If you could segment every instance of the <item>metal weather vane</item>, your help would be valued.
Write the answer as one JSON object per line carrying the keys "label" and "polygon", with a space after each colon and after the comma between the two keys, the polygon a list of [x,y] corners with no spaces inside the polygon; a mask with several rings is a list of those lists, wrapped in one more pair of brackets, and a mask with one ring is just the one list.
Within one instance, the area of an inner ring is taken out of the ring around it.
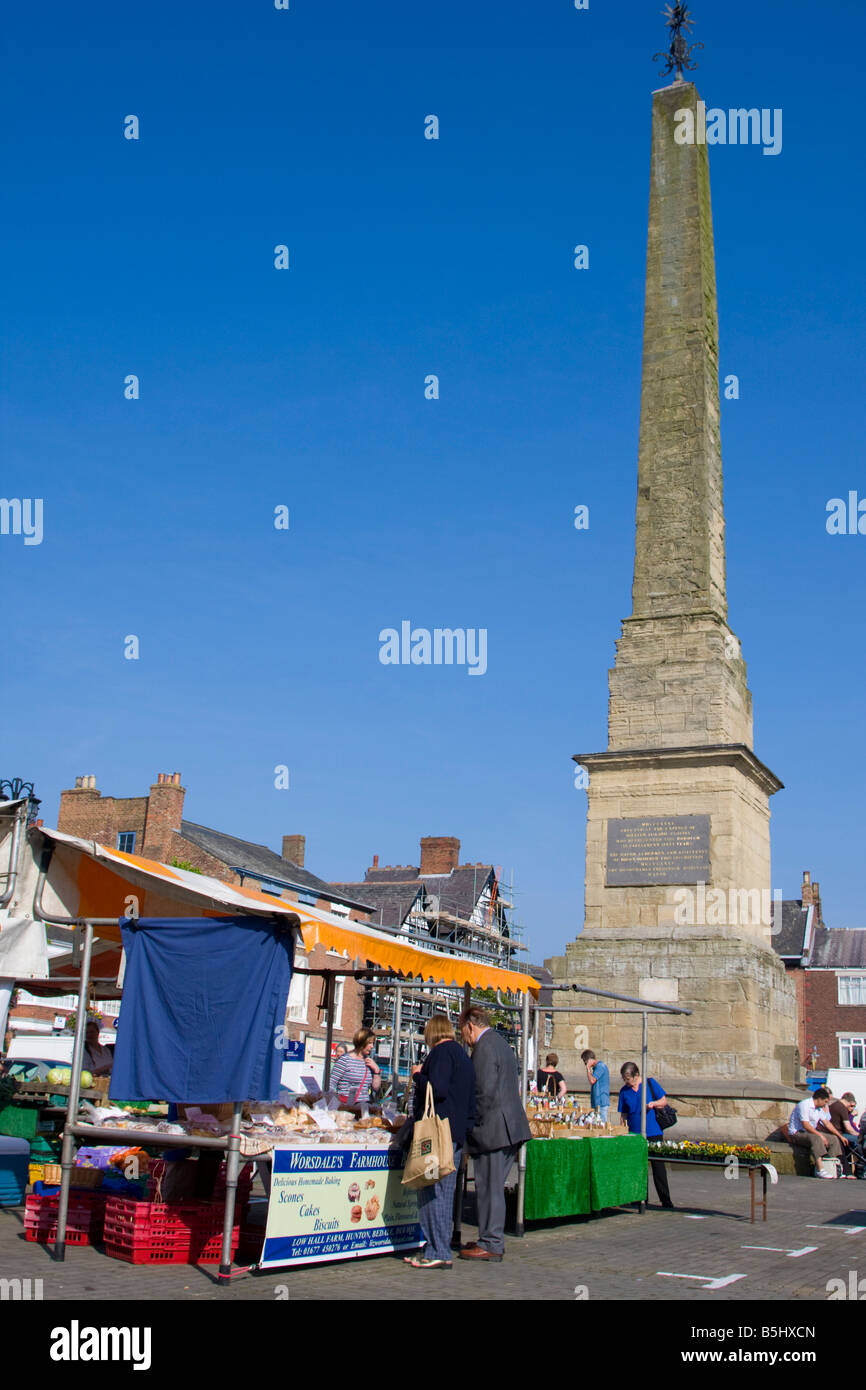
{"label": "metal weather vane", "polygon": [[698,65],[690,61],[692,51],[704,48],[703,42],[688,43],[682,32],[688,32],[694,26],[686,4],[667,4],[665,11],[667,27],[673,32],[669,51],[653,54],[653,61],[662,60],[666,65],[659,74],[663,77],[676,69],[676,81],[683,81],[683,69],[695,70]]}

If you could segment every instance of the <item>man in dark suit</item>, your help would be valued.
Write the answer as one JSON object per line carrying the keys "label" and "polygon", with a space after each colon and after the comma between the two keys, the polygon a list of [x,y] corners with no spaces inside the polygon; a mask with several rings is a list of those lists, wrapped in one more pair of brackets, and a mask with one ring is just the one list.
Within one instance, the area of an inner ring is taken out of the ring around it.
{"label": "man in dark suit", "polygon": [[473,1005],[460,1015],[460,1026],[463,1039],[472,1049],[472,1062],[474,1071],[476,1120],[467,1137],[467,1149],[473,1158],[479,1231],[478,1241],[461,1248],[460,1258],[501,1262],[504,1254],[505,1180],[520,1147],[531,1135],[521,1096],[516,1059],[507,1041],[492,1028],[489,1013]]}

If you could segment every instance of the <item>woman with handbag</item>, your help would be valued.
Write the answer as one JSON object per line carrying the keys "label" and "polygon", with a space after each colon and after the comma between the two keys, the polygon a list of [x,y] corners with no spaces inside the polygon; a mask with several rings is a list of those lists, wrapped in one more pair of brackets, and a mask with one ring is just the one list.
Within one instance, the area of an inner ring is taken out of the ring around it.
{"label": "woman with handbag", "polygon": [[424,1040],[430,1050],[415,1080],[413,1122],[421,1122],[429,1108],[448,1129],[453,1156],[453,1169],[442,1177],[418,1188],[419,1220],[426,1243],[424,1251],[404,1260],[412,1269],[448,1269],[452,1267],[451,1244],[455,1187],[467,1131],[475,1120],[475,1088],[473,1068],[468,1056],[456,1041],[452,1024],[445,1015],[433,1015],[425,1025]]}
{"label": "woman with handbag", "polygon": [[[642,1095],[642,1082],[639,1069],[635,1063],[629,1062],[621,1066],[621,1076],[624,1083],[619,1094],[618,1110],[625,1118],[630,1133],[641,1135]],[[661,1111],[668,1125],[676,1120],[676,1113],[669,1104],[662,1087],[654,1078],[649,1077],[646,1107],[646,1138],[651,1141],[663,1138],[663,1128],[657,1113]],[[656,1192],[662,1208],[673,1209],[664,1161],[650,1158],[649,1164]]]}
{"label": "woman with handbag", "polygon": [[343,1104],[361,1105],[371,1099],[371,1092],[378,1092],[382,1083],[381,1071],[371,1056],[375,1046],[376,1034],[370,1028],[362,1028],[353,1035],[353,1051],[345,1054],[337,1060],[331,1072],[329,1085],[331,1091],[336,1093]]}

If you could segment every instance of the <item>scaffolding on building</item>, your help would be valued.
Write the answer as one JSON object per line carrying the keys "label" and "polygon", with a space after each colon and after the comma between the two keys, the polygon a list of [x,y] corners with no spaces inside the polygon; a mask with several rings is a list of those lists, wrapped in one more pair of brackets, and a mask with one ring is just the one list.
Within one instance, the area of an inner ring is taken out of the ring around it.
{"label": "scaffolding on building", "polygon": [[[508,969],[518,968],[518,953],[529,950],[523,940],[523,926],[513,918],[514,888],[512,875],[506,896],[501,889],[501,868],[478,865],[473,886],[471,911],[466,914],[466,903],[450,889],[447,874],[433,892],[430,877],[416,885],[424,889],[400,925],[385,923],[385,908],[381,905],[370,921],[377,929],[447,955]],[[403,1079],[408,1078],[413,1064],[418,1060],[425,1024],[434,1013],[445,1013],[455,1025],[466,1000],[462,989],[419,984],[403,986],[399,1023],[398,1072]],[[378,1056],[392,1066],[395,1003],[393,989],[385,989],[374,979],[365,982],[364,1023],[376,1031]],[[472,1001],[484,1004],[496,1015],[497,999],[475,994]],[[514,1015],[505,1012],[497,1021],[510,1033],[514,1027]],[[414,887],[418,881],[409,880],[405,887]]]}

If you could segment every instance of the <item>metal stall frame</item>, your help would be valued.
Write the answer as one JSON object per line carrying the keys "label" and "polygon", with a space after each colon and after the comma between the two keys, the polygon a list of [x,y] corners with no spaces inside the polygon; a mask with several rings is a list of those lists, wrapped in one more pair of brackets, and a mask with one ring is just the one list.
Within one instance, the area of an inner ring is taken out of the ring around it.
{"label": "metal stall frame", "polygon": [[[638,1007],[628,1009],[606,1008],[589,1008],[578,1005],[546,1006],[532,1005],[532,1033],[537,1033],[539,1015],[559,1012],[595,1014],[639,1014],[642,1020],[641,1071],[641,1136],[646,1137],[647,1047],[648,1035],[648,1014],[670,1014],[691,1015],[691,1010],[677,1006],[662,1004],[583,986],[573,984],[546,986],[552,990],[572,992],[618,1001]],[[521,1146],[518,1158],[518,1175],[517,1208],[515,1234],[522,1238],[525,1233],[525,1192],[527,1143]],[[521,1064],[521,1094],[525,1099],[528,1095],[527,1068],[525,1064],[528,1046],[529,1010],[528,993],[524,998],[524,1027],[522,1035]],[[644,1202],[640,1202],[639,1209],[643,1213]],[[514,1006],[500,1005],[499,1007],[508,1008]]]}
{"label": "metal stall frame", "polygon": [[[79,1005],[76,1016],[71,1075],[61,1157],[61,1181],[58,1205],[57,1229],[53,1258],[62,1263],[65,1258],[69,1197],[75,1152],[75,1140],[88,1137],[104,1143],[117,1139],[118,1130],[79,1123],[81,1061],[83,1056],[92,951],[95,929],[101,926],[117,927],[119,918],[70,918],[44,911],[42,901],[52,850],[43,851],[33,902],[33,917],[47,926],[73,928],[73,961],[80,950],[81,962],[78,986]],[[176,1147],[223,1151],[226,1155],[226,1179],[222,1243],[217,1282],[225,1287],[231,1280],[231,1244],[240,1161],[240,1126],[243,1101],[234,1101],[230,1134],[218,1139],[203,1136],[169,1135],[154,1131],[135,1131],[138,1143],[155,1147]],[[300,917],[293,922],[291,913],[278,918],[281,929],[294,933],[300,928]],[[74,981],[65,986],[69,992],[75,992]]]}
{"label": "metal stall frame", "polygon": [[[83,1057],[93,944],[99,927],[118,928],[119,916],[106,917],[84,916],[70,917],[44,909],[42,902],[54,846],[49,844],[42,851],[32,910],[34,919],[50,927],[71,929],[72,965],[80,964],[77,986],[79,1001],[73,1047],[72,1075],[64,1124],[57,1229],[53,1258],[60,1263],[65,1259],[70,1185],[74,1167],[75,1141],[89,1137],[102,1143],[117,1139],[116,1129],[78,1123],[81,1063]],[[137,1142],[145,1146],[216,1151],[226,1153],[226,1185],[222,1245],[217,1282],[224,1287],[231,1279],[231,1244],[240,1160],[242,1101],[234,1102],[230,1134],[220,1137],[173,1135],[144,1130],[135,1131]],[[378,965],[363,970],[297,967],[296,973],[324,976],[326,983],[323,1007],[327,1010],[324,1090],[330,1079],[330,1054],[333,1035],[333,1009],[336,977],[376,977],[384,987],[394,987],[399,1016],[403,988],[411,988],[414,978]],[[531,988],[515,989],[514,996],[524,995],[522,1004],[497,1006],[522,1011],[524,1023],[520,1054],[524,1068],[527,1054]],[[300,917],[292,912],[273,916],[282,930],[297,932],[301,927]],[[399,1032],[392,1043],[391,1072],[395,1096],[399,1085]],[[67,992],[76,992],[75,980],[63,980]],[[464,984],[464,1003],[471,994],[471,984]],[[441,962],[461,961],[443,952]],[[138,913],[128,913],[127,920],[134,921]]]}

